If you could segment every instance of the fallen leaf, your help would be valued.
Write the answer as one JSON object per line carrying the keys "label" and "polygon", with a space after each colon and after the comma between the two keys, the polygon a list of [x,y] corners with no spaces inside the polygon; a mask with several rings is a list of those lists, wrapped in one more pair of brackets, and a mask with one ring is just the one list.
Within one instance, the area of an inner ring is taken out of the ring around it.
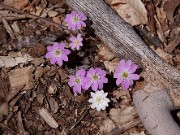
{"label": "fallen leaf", "polygon": [[106,119],[105,121],[104,119],[102,126],[101,124],[100,131],[98,131],[102,134],[104,132],[109,132],[116,127],[116,126],[111,119]]}
{"label": "fallen leaf", "polygon": [[115,123],[116,124],[119,126],[120,126],[127,123],[136,117],[137,112],[135,111],[134,107],[127,107],[123,109],[114,109],[114,108],[110,110],[110,117]]}
{"label": "fallen leaf", "polygon": [[111,49],[110,51],[110,47],[109,49],[106,45],[103,44],[100,44],[99,46],[98,44],[99,53],[98,51],[99,59],[101,62],[102,62],[111,60],[116,57],[114,53],[113,53]]}
{"label": "fallen leaf", "polygon": [[61,21],[60,16],[54,16],[53,19],[53,21],[59,24],[61,24]]}
{"label": "fallen leaf", "polygon": [[13,7],[20,10],[22,9],[28,4],[29,0],[4,0],[3,4]]}
{"label": "fallen leaf", "polygon": [[118,14],[127,22],[133,26],[142,24],[146,24],[148,21],[147,14],[147,10],[146,10],[144,5],[141,0],[126,0],[126,4],[119,4],[119,5],[114,7]]}
{"label": "fallen leaf", "polygon": [[0,68],[5,67],[13,67],[21,63],[25,63],[24,64],[28,62],[33,60],[33,58],[28,54],[23,54],[20,52],[13,52],[13,54],[12,56],[9,52],[8,56],[0,56]]}
{"label": "fallen leaf", "polygon": [[129,133],[129,135],[147,135],[144,131],[140,131],[136,128],[132,128],[128,131]]}
{"label": "fallen leaf", "polygon": [[8,115],[8,110],[9,112],[8,108],[8,104],[9,103],[5,102],[1,105],[0,106],[0,118],[2,114],[3,115]]}
{"label": "fallen leaf", "polygon": [[160,23],[156,16],[154,16],[156,22],[157,32],[159,38],[163,43],[167,43],[167,41],[163,31]]}
{"label": "fallen leaf", "polygon": [[57,113],[57,112],[59,108],[57,101],[52,97],[50,97],[49,102],[51,110],[53,113]]}
{"label": "fallen leaf", "polygon": [[177,46],[178,46],[180,42],[180,33],[179,35],[175,35],[176,37],[172,40],[171,40],[165,49],[165,51],[169,52],[170,54],[176,47]]}
{"label": "fallen leaf", "polygon": [[164,60],[168,63],[172,65],[174,65],[173,60],[173,56],[168,53],[167,53],[163,50],[159,48],[156,49],[152,46],[150,46],[152,50],[156,52],[156,54],[157,54]]}
{"label": "fallen leaf", "polygon": [[174,12],[177,7],[178,5],[179,7],[180,1],[180,0],[169,0],[165,2],[164,7],[164,11],[166,12],[168,20],[171,22],[172,25],[174,22]]}
{"label": "fallen leaf", "polygon": [[111,61],[104,61],[105,68],[111,73],[114,73],[119,63],[119,59],[117,58],[116,58]]}
{"label": "fallen leaf", "polygon": [[16,89],[20,87],[24,86],[25,91],[26,89],[30,89],[34,87],[34,83],[33,74],[32,74],[34,70],[34,67],[33,66],[29,66],[29,67],[22,68],[11,70],[13,71],[10,71],[8,75],[9,75],[9,79],[10,83],[12,89]]}
{"label": "fallen leaf", "polygon": [[49,17],[54,17],[58,15],[58,12],[54,11],[49,11],[48,14]]}
{"label": "fallen leaf", "polygon": [[162,30],[164,33],[169,30],[168,21],[166,15],[166,14],[163,8],[160,8],[156,7],[156,9],[157,17],[161,25]]}

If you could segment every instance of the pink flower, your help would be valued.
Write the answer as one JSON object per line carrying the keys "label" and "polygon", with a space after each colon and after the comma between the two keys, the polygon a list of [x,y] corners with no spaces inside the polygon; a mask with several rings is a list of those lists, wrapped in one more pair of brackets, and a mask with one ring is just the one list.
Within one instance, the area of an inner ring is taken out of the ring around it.
{"label": "pink flower", "polygon": [[70,87],[73,87],[73,91],[75,94],[78,93],[82,93],[81,89],[85,89],[86,91],[85,84],[88,80],[89,82],[88,78],[85,77],[86,72],[85,71],[84,69],[80,69],[82,70],[78,70],[75,75],[76,76],[72,76],[72,75],[68,77],[70,78],[68,83]]}
{"label": "pink flower", "polygon": [[116,82],[117,86],[122,83],[122,87],[125,91],[126,90],[131,86],[133,85],[133,81],[135,80],[139,80],[140,76],[138,74],[134,74],[135,70],[136,71],[138,67],[135,63],[134,65],[131,60],[129,60],[126,62],[125,62],[124,58],[123,60],[121,60],[114,74],[114,78],[117,78]]}
{"label": "pink flower", "polygon": [[46,55],[45,56],[46,59],[50,59],[50,63],[53,64],[57,63],[60,67],[61,65],[62,67],[63,61],[68,61],[68,59],[67,55],[71,54],[70,53],[70,50],[64,48],[65,46],[65,44],[63,43],[58,43],[56,42],[52,45],[54,46],[48,46],[47,49],[48,51]]}
{"label": "pink flower", "polygon": [[71,49],[75,50],[74,49],[76,48],[78,50],[81,48],[79,47],[84,45],[82,44],[83,38],[82,39],[81,34],[78,34],[77,37],[71,36],[69,40],[72,42],[68,45],[72,48]]}
{"label": "pink flower", "polygon": [[73,30],[74,31],[83,28],[81,27],[86,27],[86,24],[83,22],[88,19],[87,18],[83,13],[78,13],[75,11],[73,11],[69,14],[67,14],[64,20],[67,24],[68,22],[68,29]]}
{"label": "pink flower", "polygon": [[96,90],[101,89],[103,88],[103,84],[108,82],[108,79],[104,76],[106,76],[106,71],[105,71],[100,68],[91,68],[87,73],[87,78],[91,79],[90,80],[89,82],[86,82],[86,88],[91,86],[93,91],[98,91]]}

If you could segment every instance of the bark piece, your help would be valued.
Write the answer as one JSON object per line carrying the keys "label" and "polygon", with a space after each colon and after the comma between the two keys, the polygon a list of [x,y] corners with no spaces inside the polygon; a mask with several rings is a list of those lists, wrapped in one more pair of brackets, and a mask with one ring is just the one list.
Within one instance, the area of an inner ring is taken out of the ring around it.
{"label": "bark piece", "polygon": [[43,108],[42,107],[39,111],[40,116],[41,116],[48,125],[53,128],[57,128],[59,125],[58,124],[53,117],[48,111],[47,109]]}
{"label": "bark piece", "polygon": [[19,89],[19,87],[23,87],[24,86],[23,90],[24,88],[24,90],[31,89],[34,87],[34,83],[33,74],[32,74],[34,70],[34,67],[30,66],[31,67],[28,67],[17,69],[10,71],[8,75],[9,75],[9,79],[10,83],[12,89]]}

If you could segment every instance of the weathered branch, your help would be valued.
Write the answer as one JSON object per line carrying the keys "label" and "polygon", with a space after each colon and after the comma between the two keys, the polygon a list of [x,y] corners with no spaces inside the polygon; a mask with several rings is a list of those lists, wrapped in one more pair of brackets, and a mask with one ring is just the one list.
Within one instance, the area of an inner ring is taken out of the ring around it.
{"label": "weathered branch", "polygon": [[[128,24],[120,17],[102,0],[65,0],[73,9],[86,13],[93,22],[92,26],[95,30],[96,35],[115,52],[119,57],[123,58],[130,59],[144,67],[144,72],[148,78],[144,78],[146,81],[140,91],[136,91],[134,97],[134,102],[139,114],[142,121],[145,126],[149,132],[153,135],[180,135],[180,130],[179,128],[171,116],[170,111],[174,108],[174,104],[171,100],[171,95],[167,94],[170,93],[180,92],[180,71],[173,67],[168,64],[164,61],[153,51],[148,47],[145,43],[137,34],[134,30],[133,27]],[[165,89],[167,89],[168,93],[166,93]],[[167,128],[172,130],[166,130]],[[149,70],[151,74],[148,73]],[[146,91],[144,93],[141,91]],[[146,114],[148,115],[146,118]]]}

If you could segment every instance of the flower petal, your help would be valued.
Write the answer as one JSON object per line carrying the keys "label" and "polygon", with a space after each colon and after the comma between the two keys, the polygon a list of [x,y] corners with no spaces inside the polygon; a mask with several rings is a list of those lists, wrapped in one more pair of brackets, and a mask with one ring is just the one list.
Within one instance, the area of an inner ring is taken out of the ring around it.
{"label": "flower petal", "polygon": [[119,83],[121,83],[123,79],[121,78],[117,78],[116,83],[117,86],[121,84]]}
{"label": "flower petal", "polygon": [[92,85],[92,89],[93,91],[97,91],[98,89],[98,84],[97,83],[93,83]]}
{"label": "flower petal", "polygon": [[130,69],[132,62],[131,60],[128,60],[125,65],[125,69],[128,70]]}
{"label": "flower petal", "polygon": [[81,69],[77,71],[76,74],[77,76],[81,76],[84,77],[85,73],[85,70],[83,69]]}
{"label": "flower petal", "polygon": [[124,79],[122,82],[122,87],[125,91],[126,90],[128,89],[130,84],[128,79]]}
{"label": "flower petal", "polygon": [[132,73],[134,73],[137,69],[139,67],[135,64],[134,64],[130,67],[129,72]]}
{"label": "flower petal", "polygon": [[137,74],[131,74],[130,77],[132,80],[139,80],[140,78],[141,77]]}

